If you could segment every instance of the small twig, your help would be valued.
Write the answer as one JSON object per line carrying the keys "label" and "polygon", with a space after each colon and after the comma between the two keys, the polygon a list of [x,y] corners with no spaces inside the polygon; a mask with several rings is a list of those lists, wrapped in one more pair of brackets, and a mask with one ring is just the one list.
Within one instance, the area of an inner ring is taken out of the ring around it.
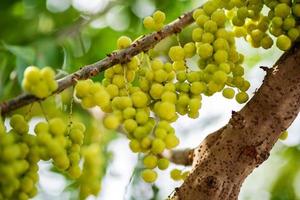
{"label": "small twig", "polygon": [[174,150],[166,152],[163,156],[167,158],[172,162],[179,165],[189,166],[192,165],[193,159],[193,155],[194,149],[185,149],[181,150]]}
{"label": "small twig", "polygon": [[29,120],[29,114],[31,113],[33,105],[33,103],[31,103],[28,110],[25,115],[25,120]]}
{"label": "small twig", "polygon": [[176,35],[177,42],[179,46],[182,46],[180,40],[179,34]]}
{"label": "small twig", "polygon": [[48,118],[48,117],[45,111],[41,101],[39,101],[39,104],[42,112],[47,122],[49,121]]}
{"label": "small twig", "polygon": [[261,69],[267,72],[271,69],[270,68],[266,66],[260,66]]}
{"label": "small twig", "polygon": [[79,43],[80,41],[80,46],[82,50],[83,54],[86,54],[86,50],[83,39],[81,33],[78,33]]}
{"label": "small twig", "polygon": [[111,1],[110,1],[109,5],[107,5],[105,9],[99,13],[98,13],[94,15],[85,16],[81,16],[72,24],[54,33],[55,35],[58,39],[62,39],[66,37],[74,36],[75,34],[80,33],[81,29],[82,29],[87,25],[88,25],[94,20],[102,16],[107,13],[110,9],[116,5],[117,5],[117,2]]}
{"label": "small twig", "polygon": [[73,111],[74,97],[74,91],[76,90],[73,90],[73,93],[70,104],[69,119],[68,127],[69,131],[68,129],[68,136],[70,134],[71,128],[73,121],[72,116],[73,118]]}

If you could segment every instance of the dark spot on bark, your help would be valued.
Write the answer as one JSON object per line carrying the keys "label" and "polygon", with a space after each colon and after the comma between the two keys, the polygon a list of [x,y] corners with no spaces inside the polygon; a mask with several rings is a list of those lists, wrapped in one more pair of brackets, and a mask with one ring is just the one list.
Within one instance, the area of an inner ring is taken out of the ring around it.
{"label": "dark spot on bark", "polygon": [[94,69],[90,71],[90,76],[96,76],[98,74],[98,70],[96,69]]}
{"label": "dark spot on bark", "polygon": [[206,176],[205,182],[209,188],[216,188],[217,186],[217,181],[216,177],[212,176],[208,176],[207,178]]}
{"label": "dark spot on bark", "polygon": [[175,34],[179,33],[180,31],[181,33],[181,28],[179,27],[174,27],[174,29],[173,29]]}
{"label": "dark spot on bark", "polygon": [[245,156],[255,159],[256,159],[257,155],[257,151],[255,146],[253,145],[249,146],[247,146],[243,147],[242,151],[241,152],[240,157]]}
{"label": "dark spot on bark", "polygon": [[259,165],[265,161],[266,160],[267,160],[270,154],[268,151],[269,150],[266,150],[262,152],[257,156],[256,160],[258,165]]}

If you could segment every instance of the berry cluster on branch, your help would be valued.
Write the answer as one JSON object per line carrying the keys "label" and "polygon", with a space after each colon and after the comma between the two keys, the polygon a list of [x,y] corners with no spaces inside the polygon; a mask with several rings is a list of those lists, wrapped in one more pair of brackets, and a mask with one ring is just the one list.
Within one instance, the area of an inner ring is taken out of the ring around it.
{"label": "berry cluster on branch", "polygon": [[52,94],[58,87],[58,85],[55,79],[55,73],[53,69],[49,67],[46,67],[42,69],[40,69],[34,66],[29,66],[31,67],[27,67],[24,73],[24,78],[22,84],[23,87],[25,91],[30,93],[39,98],[45,98]]}
{"label": "berry cluster on branch", "polygon": [[[56,82],[54,71],[48,67],[41,69],[32,66],[27,68],[24,73],[23,88],[29,94],[24,95],[0,105],[2,114],[60,92],[70,86],[76,84],[74,97],[85,108],[91,108],[97,106],[106,114],[103,120],[103,124],[107,129],[120,130],[124,131],[129,141],[129,148],[135,153],[140,153],[144,155],[143,162],[145,168],[140,175],[145,181],[151,183],[157,179],[157,170],[166,170],[169,166],[169,160],[162,154],[166,149],[170,150],[176,148],[180,142],[172,125],[181,116],[186,115],[192,118],[198,118],[203,96],[209,97],[220,92],[227,99],[234,99],[241,104],[247,102],[249,98],[247,91],[251,85],[244,77],[243,56],[236,48],[235,38],[242,37],[254,47],[267,49],[272,47],[275,39],[278,48],[285,51],[291,47],[293,42],[299,40],[300,26],[299,27],[300,5],[299,0],[209,0],[200,8],[186,14],[173,23],[163,27],[166,16],[162,11],[157,11],[151,16],[145,18],[143,23],[146,29],[159,31],[134,42],[127,36],[120,37],[117,42],[118,50],[103,60],[88,66]],[[36,194],[35,184],[38,180],[38,167],[37,163],[41,160],[52,160],[55,167],[72,178],[77,179],[85,183],[92,179],[92,185],[82,185],[80,189],[82,200],[91,194],[96,195],[100,189],[100,181],[101,173],[93,168],[101,165],[101,160],[93,159],[100,151],[98,146],[81,149],[84,138],[85,126],[80,123],[73,123],[69,127],[59,118],[53,118],[46,122],[42,122],[36,125],[35,134],[28,134],[28,123],[22,115],[15,115],[10,118],[11,130],[7,132],[1,120],[0,127],[0,165],[0,176],[4,178],[0,182],[0,199],[28,199]],[[183,43],[178,36],[178,44],[170,47],[167,55],[163,57],[152,57],[148,51],[164,38],[180,31],[195,20],[192,32],[189,39]],[[190,172],[173,169],[170,175],[175,181],[184,180]],[[101,83],[92,81],[89,77],[94,76],[105,69],[104,78]],[[190,65],[192,60],[197,60],[196,68]],[[82,168],[79,164],[81,159],[85,160]],[[287,133],[283,133],[282,138],[286,137]],[[267,10],[267,16],[263,9]]]}

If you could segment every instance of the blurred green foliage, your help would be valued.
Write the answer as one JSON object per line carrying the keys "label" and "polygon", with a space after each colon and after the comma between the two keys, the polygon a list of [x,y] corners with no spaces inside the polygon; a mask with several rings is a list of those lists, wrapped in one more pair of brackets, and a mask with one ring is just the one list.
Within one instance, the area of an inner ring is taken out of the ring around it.
{"label": "blurred green foliage", "polygon": [[284,163],[280,170],[279,174],[277,174],[277,177],[271,188],[271,200],[295,200],[299,199],[299,191],[297,197],[297,192],[300,188],[299,181],[298,179],[298,183],[296,182],[297,174],[300,174],[300,151],[299,147],[295,146],[296,147],[290,147],[285,149],[280,153],[284,162]]}
{"label": "blurred green foliage", "polygon": [[[81,67],[99,60],[103,58],[116,48],[116,41],[119,36],[126,35],[134,39],[146,33],[142,25],[142,19],[135,12],[139,7],[147,4],[151,13],[155,9],[159,9],[168,13],[167,20],[171,21],[190,8],[194,1],[188,0],[166,0],[162,1],[156,0],[125,0],[109,1],[104,9],[96,13],[84,13],[77,10],[71,5],[66,9],[61,12],[51,12],[48,8],[51,1],[25,0],[2,0],[0,4],[0,25],[1,29],[0,34],[0,100],[4,100],[15,96],[21,92],[20,84],[23,77],[23,72],[26,67],[30,65],[35,65],[39,67],[50,66],[56,69],[60,69],[68,73],[73,72]],[[126,19],[129,25],[122,30],[115,30],[114,24],[108,24],[112,21],[110,13],[116,10],[120,11],[118,17],[123,20]],[[106,25],[99,27],[92,26],[99,21]],[[70,3],[72,1],[62,0],[62,2]]]}

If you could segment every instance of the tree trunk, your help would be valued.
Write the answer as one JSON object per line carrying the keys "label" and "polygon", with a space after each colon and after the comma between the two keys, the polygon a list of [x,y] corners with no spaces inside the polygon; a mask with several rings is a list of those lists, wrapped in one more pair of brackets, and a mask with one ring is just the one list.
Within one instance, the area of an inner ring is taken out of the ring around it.
{"label": "tree trunk", "polygon": [[284,54],[271,69],[262,67],[267,73],[262,85],[252,98],[240,112],[232,112],[232,116],[228,124],[216,132],[210,135],[194,150],[193,159],[193,166],[190,174],[181,187],[175,189],[174,199],[187,200],[233,200],[238,199],[239,192],[242,185],[247,176],[257,167],[269,157],[269,153],[283,131],[287,129],[296,117],[300,108],[300,45],[296,44],[293,48]]}

